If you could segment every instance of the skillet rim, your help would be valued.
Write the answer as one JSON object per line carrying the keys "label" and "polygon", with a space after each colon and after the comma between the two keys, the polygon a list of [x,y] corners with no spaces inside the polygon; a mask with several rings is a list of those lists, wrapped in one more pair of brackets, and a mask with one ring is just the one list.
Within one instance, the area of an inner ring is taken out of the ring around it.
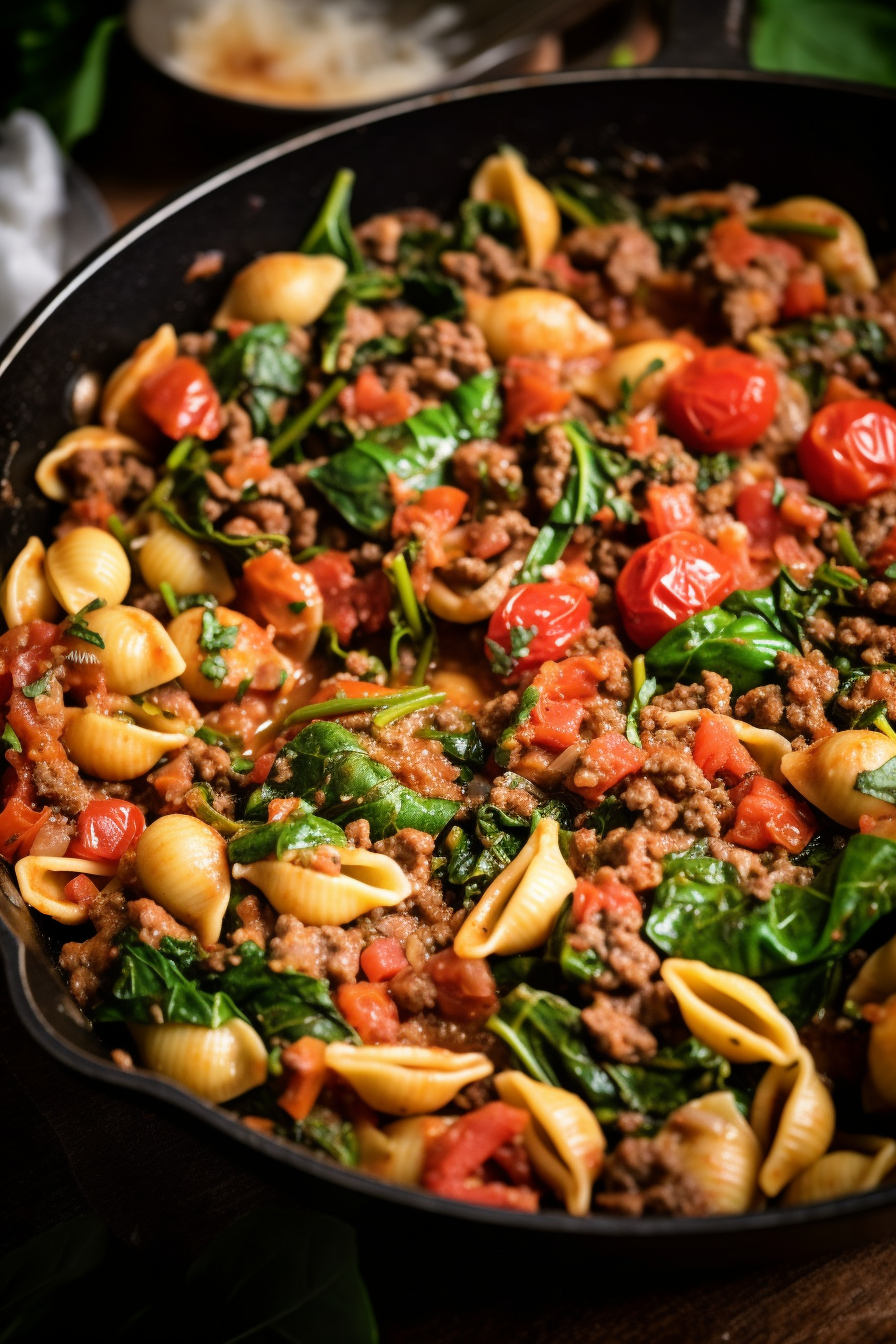
{"label": "skillet rim", "polygon": [[[749,1236],[753,1242],[765,1232],[828,1225],[889,1208],[896,1209],[896,1185],[820,1204],[700,1218],[624,1217],[600,1212],[579,1219],[560,1211],[528,1213],[472,1205],[382,1180],[315,1155],[290,1141],[250,1130],[225,1108],[202,1100],[167,1078],[144,1069],[127,1071],[65,1039],[41,1010],[32,992],[27,967],[29,955],[55,980],[59,1012],[78,1009],[45,948],[33,949],[12,929],[6,910],[22,901],[5,860],[0,869],[0,948],[14,1009],[31,1037],[52,1057],[93,1080],[169,1103],[265,1157],[366,1198],[380,1199],[423,1213],[522,1232],[551,1233],[638,1243],[657,1239],[684,1242]],[[181,210],[256,168],[340,134],[443,104],[544,87],[643,81],[706,81],[758,83],[827,90],[877,101],[896,102],[896,90],[822,79],[748,70],[712,70],[684,67],[641,67],[631,70],[586,70],[522,76],[423,94],[277,140],[249,154],[242,155],[156,203],[113,234],[66,274],[0,343],[0,379],[58,307],[126,247]]]}

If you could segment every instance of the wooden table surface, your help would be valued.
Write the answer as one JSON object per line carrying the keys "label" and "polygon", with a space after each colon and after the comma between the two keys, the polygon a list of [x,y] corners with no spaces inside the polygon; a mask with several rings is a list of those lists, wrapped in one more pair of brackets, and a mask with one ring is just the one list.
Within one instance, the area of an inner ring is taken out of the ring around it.
{"label": "wooden table surface", "polygon": [[[476,1265],[468,1265],[462,1240],[432,1267],[421,1248],[402,1244],[401,1220],[390,1222],[388,1255],[383,1252],[382,1217],[375,1210],[355,1219],[363,1268],[386,1344],[591,1344],[889,1344],[896,1339],[896,1238],[820,1260],[744,1271],[735,1264],[713,1275],[694,1267],[669,1273],[648,1257],[607,1272],[598,1258],[583,1270],[528,1263],[516,1250],[510,1262],[497,1236]],[[93,1209],[130,1245],[179,1244],[192,1255],[213,1232],[256,1207],[290,1201],[318,1203],[328,1190],[313,1182],[285,1187],[282,1169],[250,1157],[242,1148],[166,1107],[151,1106],[73,1074],[37,1049],[16,1018],[0,984],[0,1124],[5,1134],[4,1200],[0,1201],[0,1251],[9,1249],[59,1221]],[[116,70],[110,111],[101,133],[79,147],[76,158],[99,186],[118,225],[185,183],[258,144],[297,129],[286,119],[249,126],[217,123],[198,105],[126,57]]]}

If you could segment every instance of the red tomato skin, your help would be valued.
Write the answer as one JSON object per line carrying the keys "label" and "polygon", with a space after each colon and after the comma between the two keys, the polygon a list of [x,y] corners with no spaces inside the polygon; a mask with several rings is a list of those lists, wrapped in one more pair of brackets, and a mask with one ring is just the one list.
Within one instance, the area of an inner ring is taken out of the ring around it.
{"label": "red tomato skin", "polygon": [[543,696],[533,709],[530,719],[532,727],[530,738],[532,745],[539,746],[558,753],[576,743],[585,714],[585,708],[581,703],[558,700],[546,700]]}
{"label": "red tomato skin", "polygon": [[77,834],[70,842],[66,852],[67,856],[100,861],[117,862],[128,849],[133,847],[145,829],[144,815],[138,807],[126,801],[113,799],[103,800],[90,801],[79,815],[77,821]]}
{"label": "red tomato skin", "polygon": [[670,381],[663,403],[664,416],[669,429],[689,447],[699,452],[740,451],[749,448],[760,439],[772,422],[777,404],[777,383],[774,371],[755,357],[728,346],[706,349]]}
{"label": "red tomato skin", "polygon": [[[561,656],[572,642],[589,624],[591,605],[589,598],[575,585],[559,581],[519,584],[510,590],[490,619],[486,637],[510,654],[510,628],[536,626],[537,632],[523,655],[516,660],[514,671],[506,680],[518,679],[525,671],[534,670],[544,662]],[[490,647],[486,645],[487,655],[492,658]]]}
{"label": "red tomato skin", "polygon": [[288,638],[302,633],[306,626],[306,614],[290,612],[289,603],[308,602],[320,599],[319,590],[307,566],[300,565],[281,550],[272,549],[244,563],[241,582],[245,590],[246,610],[263,625],[272,624],[277,633]]}
{"label": "red tomato skin", "polygon": [[590,742],[582,758],[582,767],[589,777],[596,777],[592,782],[578,784],[579,770],[573,777],[572,788],[588,801],[599,804],[605,793],[629,775],[638,771],[646,759],[646,753],[640,748],[631,743],[620,733],[609,730]]}
{"label": "red tomato skin", "polygon": [[497,1008],[498,1004],[494,979],[486,960],[462,958],[451,948],[430,957],[426,964],[426,970],[436,986],[439,1010],[445,1016],[458,1021],[484,1020]]}
{"label": "red tomato skin", "polygon": [[604,911],[616,915],[636,915],[640,921],[643,914],[640,902],[634,890],[614,877],[610,877],[594,883],[582,878],[578,879],[574,890],[572,908],[572,920],[575,925],[591,922],[596,914]]}
{"label": "red tomato skin", "polygon": [[470,1176],[502,1146],[523,1132],[529,1120],[528,1112],[500,1101],[494,1101],[463,1116],[431,1143],[425,1164],[423,1183],[428,1189],[437,1189],[444,1181],[459,1181]]}
{"label": "red tomato skin", "polygon": [[66,900],[76,904],[83,904],[87,905],[99,895],[99,890],[95,883],[84,873],[78,875],[65,884],[63,891]]}
{"label": "red tomato skin", "polygon": [[340,397],[340,403],[349,399],[346,394],[352,392],[353,406],[345,407],[352,413],[370,416],[380,427],[400,423],[409,416],[412,406],[411,396],[405,387],[400,386],[387,390],[381,380],[372,368],[367,367],[362,369],[352,389],[347,389]]}
{"label": "red tomato skin", "polygon": [[353,565],[347,554],[331,549],[314,557],[302,567],[310,572],[320,591],[324,605],[324,623],[332,626],[341,644],[346,646],[358,626],[365,633],[374,634],[386,624],[391,603],[391,590],[385,574],[378,568],[360,578],[355,576]]}
{"label": "red tomato skin", "polygon": [[896,409],[886,403],[868,398],[835,401],[815,412],[798,449],[798,460],[812,494],[838,506],[864,502],[896,484]]}
{"label": "red tomato skin", "polygon": [[343,984],[338,987],[335,994],[336,1004],[343,1017],[357,1032],[364,1044],[392,1044],[397,1040],[399,1021],[398,1008],[382,985],[362,981],[354,984]]}
{"label": "red tomato skin", "polygon": [[647,488],[647,509],[643,515],[649,538],[654,539],[675,531],[699,531],[698,517],[694,502],[694,489],[685,483],[671,486],[653,485]]}
{"label": "red tomato skin", "polygon": [[571,397],[571,390],[559,387],[557,371],[544,360],[512,355],[507,363],[503,379],[504,397],[504,426],[501,433],[501,442],[510,443],[523,439],[527,424],[547,415],[557,414],[564,409]]}
{"label": "red tomato skin", "polygon": [[220,398],[206,369],[196,360],[188,356],[179,356],[163,368],[145,378],[138,389],[138,400],[141,410],[170,438],[178,440],[187,435],[193,435],[204,440],[214,439],[221,432]]}
{"label": "red tomato skin", "polygon": [[371,983],[378,983],[391,979],[409,964],[397,938],[376,938],[361,954],[360,961],[361,969]]}
{"label": "red tomato skin", "polygon": [[34,839],[43,824],[51,814],[51,808],[45,807],[39,812],[35,811],[19,798],[12,797],[0,813],[0,856],[9,861],[26,856],[29,852]]}
{"label": "red tomato skin", "polygon": [[731,722],[721,717],[714,718],[708,716],[701,721],[696,731],[692,752],[695,762],[711,784],[720,774],[727,783],[733,783],[756,771],[756,764],[750,754],[737,737]]}
{"label": "red tomato skin", "polygon": [[813,812],[807,803],[789,794],[781,785],[761,776],[744,782],[732,796],[737,802],[736,820],[724,839],[745,848],[760,851],[779,844],[792,854],[799,854],[814,836],[817,826]]}
{"label": "red tomato skin", "polygon": [[781,316],[787,319],[801,318],[827,309],[827,294],[821,269],[816,263],[807,263],[802,269],[790,277],[784,291],[781,312]]}
{"label": "red tomato skin", "polygon": [[658,538],[637,549],[624,566],[616,585],[616,602],[628,636],[641,648],[648,649],[671,629],[699,611],[718,604],[735,589],[737,584],[732,561],[714,545],[698,534],[678,530]]}

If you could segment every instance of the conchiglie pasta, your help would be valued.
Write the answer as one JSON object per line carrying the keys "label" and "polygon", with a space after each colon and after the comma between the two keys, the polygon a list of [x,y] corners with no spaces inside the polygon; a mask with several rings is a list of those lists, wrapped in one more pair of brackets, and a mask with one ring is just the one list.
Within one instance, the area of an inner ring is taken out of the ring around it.
{"label": "conchiglie pasta", "polygon": [[846,991],[845,1002],[861,1006],[868,1003],[882,1003],[896,992],[896,937],[890,939],[869,956]]}
{"label": "conchiglie pasta", "polygon": [[94,883],[104,889],[109,878],[114,878],[117,871],[117,862],[104,862],[67,857],[29,855],[16,863],[15,869],[17,885],[27,905],[65,925],[78,925],[90,919],[86,906],[65,898],[64,889],[68,882],[79,874],[107,880]]}
{"label": "conchiglie pasta", "polygon": [[401,868],[388,856],[355,848],[337,849],[341,870],[337,876],[319,872],[297,861],[265,860],[245,865],[234,864],[234,877],[248,881],[259,888],[278,913],[294,915],[307,925],[344,925],[375,908],[395,906],[411,894],[410,883]]}
{"label": "conchiglie pasta", "polygon": [[[630,409],[635,413],[659,402],[669,381],[677,372],[694,358],[693,350],[675,341],[658,339],[636,342],[614,352],[606,364],[596,370],[583,371],[572,375],[571,381],[575,391],[592,399],[605,410],[612,411],[622,406],[624,386],[630,388]],[[648,374],[647,370],[654,364],[660,365]]]}
{"label": "conchiglie pasta", "polygon": [[867,1005],[864,1016],[872,1023],[868,1040],[867,1069],[863,1099],[866,1110],[896,1110],[896,995],[892,995],[879,1005]]}
{"label": "conchiglie pasta", "polygon": [[345,279],[346,267],[344,262],[335,256],[280,252],[265,255],[251,263],[236,275],[213,321],[213,326],[222,327],[235,320],[245,320],[254,324],[281,322],[303,327],[317,320],[326,310]]}
{"label": "conchiglie pasta", "polygon": [[149,516],[150,534],[134,549],[143,579],[151,589],[158,592],[163,582],[169,583],[176,595],[181,596],[208,592],[225,605],[234,599],[236,590],[220,554],[212,547],[207,547],[167,524],[160,514],[156,513]]}
{"label": "conchiglie pasta", "polygon": [[178,352],[176,333],[172,325],[167,323],[159,327],[153,335],[139,344],[133,355],[116,369],[107,381],[101,401],[100,416],[103,425],[150,445],[158,440],[159,432],[143,413],[138,404],[139,387],[145,379],[173,362]]}
{"label": "conchiglie pasta", "polygon": [[[248,680],[255,692],[272,691],[286,685],[293,669],[289,660],[277,650],[263,629],[252,619],[240,612],[219,605],[213,612],[219,626],[232,630],[233,646],[211,650],[201,646],[205,608],[193,607],[181,613],[168,625],[168,633],[185,663],[185,669],[180,675],[180,682],[193,699],[223,703],[234,698],[241,683]],[[215,675],[208,675],[210,654],[216,654],[224,664],[225,676],[219,681]]]}
{"label": "conchiglie pasta", "polygon": [[216,1028],[176,1023],[153,1025],[130,1023],[129,1028],[138,1048],[141,1061],[148,1069],[167,1076],[201,1098],[216,1103],[225,1103],[264,1083],[267,1075],[267,1051],[262,1040],[248,1023],[236,1018]]}
{"label": "conchiglie pasta", "polygon": [[798,1036],[792,1024],[777,1007],[767,991],[745,976],[713,968],[699,961],[669,958],[662,963],[660,974],[675,997],[686,1024],[695,1037],[730,1061],[738,1063],[768,1062],[785,1065],[796,1059],[800,1048]]}
{"label": "conchiglie pasta", "polygon": [[11,628],[40,619],[49,621],[58,618],[60,609],[47,580],[44,567],[46,554],[46,549],[39,537],[32,536],[13,561],[0,586],[0,608],[7,626]]}
{"label": "conchiglie pasta", "polygon": [[461,1089],[492,1074],[494,1067],[486,1055],[477,1052],[459,1053],[435,1047],[374,1045],[358,1047],[336,1041],[327,1046],[325,1060],[327,1066],[347,1081],[363,1100],[376,1111],[398,1116],[411,1116],[439,1110],[450,1103]]}
{"label": "conchiglie pasta", "polygon": [[661,1132],[676,1139],[680,1168],[700,1187],[709,1213],[734,1214],[746,1212],[755,1203],[761,1152],[756,1136],[740,1112],[731,1091],[718,1091],[693,1100],[677,1110],[669,1117]]}
{"label": "conchiglie pasta", "polygon": [[138,778],[154,768],[163,756],[187,744],[191,735],[153,731],[118,717],[103,715],[91,710],[72,707],[66,709],[63,741],[70,758],[84,773],[98,779],[117,782]]}
{"label": "conchiglie pasta", "polygon": [[858,829],[861,816],[867,815],[877,818],[896,818],[896,807],[882,800],[859,792],[854,785],[860,772],[875,770],[896,756],[896,743],[883,733],[868,729],[842,730],[784,758],[780,768],[787,782],[812,804],[836,822],[851,829]]}
{"label": "conchiglie pasta", "polygon": [[70,497],[70,493],[60,473],[76,454],[83,450],[102,453],[114,452],[120,455],[129,455],[152,461],[152,455],[144,445],[128,435],[104,426],[85,425],[65,435],[54,448],[43,456],[35,473],[35,482],[46,497],[57,502],[66,502]]}
{"label": "conchiglie pasta", "polygon": [[93,527],[77,527],[49,546],[44,563],[45,574],[52,593],[66,612],[73,615],[98,597],[109,606],[116,606],[122,602],[131,584],[130,562],[123,546],[107,531]]}
{"label": "conchiglie pasta", "polygon": [[521,155],[507,147],[501,153],[488,157],[482,164],[471,182],[470,195],[473,200],[497,202],[512,206],[518,218],[526,248],[529,265],[538,269],[555,249],[560,238],[561,222],[559,210],[550,192],[526,170]]}
{"label": "conchiglie pasta", "polygon": [[896,1167],[896,1140],[867,1135],[844,1136],[838,1137],[836,1150],[828,1152],[796,1177],[783,1193],[782,1206],[789,1207],[825,1202],[876,1189]]}
{"label": "conchiglie pasta", "polygon": [[760,208],[750,213],[750,222],[773,222],[783,226],[788,222],[817,224],[836,227],[837,238],[829,239],[798,232],[788,234],[783,227],[781,232],[810,259],[818,264],[827,278],[833,281],[843,293],[854,295],[865,294],[877,288],[878,277],[869,253],[864,233],[857,221],[840,206],[821,198],[804,196],[791,198],[774,205]]}
{"label": "conchiglie pasta", "polygon": [[518,288],[490,298],[468,290],[465,295],[468,316],[483,333],[492,358],[502,363],[514,355],[555,355],[562,359],[574,359],[607,354],[612,346],[612,337],[606,327],[590,318],[575,300],[556,291],[533,288]]}
{"label": "conchiglie pasta", "polygon": [[813,1164],[829,1147],[835,1128],[835,1110],[830,1094],[818,1076],[812,1057],[806,1049],[801,1047],[795,1060],[785,1066],[773,1065],[766,1071],[755,1093],[750,1114],[750,1121],[766,1155],[759,1173],[759,1186],[767,1196],[774,1197],[801,1171]]}
{"label": "conchiglie pasta", "polygon": [[204,947],[218,942],[231,891],[230,871],[225,840],[213,829],[192,815],[170,814],[159,818],[146,829],[137,844],[136,857],[137,876],[144,891],[176,919],[192,928]]}
{"label": "conchiglie pasta", "polygon": [[575,878],[560,852],[558,823],[552,818],[543,818],[517,856],[493,881],[468,916],[455,938],[454,950],[460,957],[481,958],[496,954],[510,955],[535,949],[546,942],[563,902],[575,887]]}
{"label": "conchiglie pasta", "polygon": [[360,1151],[359,1166],[363,1171],[398,1184],[413,1186],[421,1183],[428,1146],[444,1133],[451,1123],[449,1118],[431,1115],[418,1115],[395,1121],[380,1129],[370,1123],[356,1124]]}
{"label": "conchiglie pasta", "polygon": [[604,1136],[594,1114],[580,1097],[563,1089],[536,1081],[519,1071],[513,1070],[499,1074],[494,1081],[501,1099],[511,1105],[527,1110],[532,1118],[522,1137],[536,1172],[564,1203],[569,1214],[584,1217],[590,1208],[593,1183],[601,1168],[606,1144]]}
{"label": "conchiglie pasta", "polygon": [[110,691],[130,696],[143,693],[179,676],[186,669],[184,661],[161,623],[146,610],[129,606],[103,607],[84,618],[88,628],[103,640],[102,648],[79,639],[67,637],[67,642],[74,648],[92,655],[103,667],[107,686]]}

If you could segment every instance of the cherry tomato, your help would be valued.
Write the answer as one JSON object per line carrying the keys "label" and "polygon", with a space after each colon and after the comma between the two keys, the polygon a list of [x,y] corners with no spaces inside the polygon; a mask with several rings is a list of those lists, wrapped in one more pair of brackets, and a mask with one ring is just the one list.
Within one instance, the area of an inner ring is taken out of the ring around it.
{"label": "cherry tomato", "polygon": [[571,389],[558,387],[558,372],[544,360],[513,356],[507,362],[503,380],[504,396],[504,425],[501,435],[501,442],[510,443],[524,438],[527,424],[544,416],[559,413],[568,403],[572,394]]}
{"label": "cherry tomato", "polygon": [[702,452],[736,451],[748,448],[759,440],[772,422],[777,402],[777,383],[774,371],[758,359],[733,348],[723,346],[705,350],[672,379],[667,389],[663,406],[664,415],[668,428],[689,447]]}
{"label": "cherry tomato", "polygon": [[[586,594],[576,585],[559,581],[521,584],[512,588],[491,617],[487,632],[486,652],[493,663],[498,656],[492,646],[496,645],[513,659],[513,670],[506,675],[517,678],[525,671],[537,668],[544,662],[562,655],[572,642],[589,624],[591,604]],[[512,641],[510,632],[519,628],[520,634]],[[505,675],[498,667],[498,675]]]}
{"label": "cherry tomato", "polygon": [[896,483],[896,409],[882,401],[863,398],[833,402],[815,413],[799,446],[798,461],[812,493],[838,506],[864,502]]}
{"label": "cherry tomato", "polygon": [[176,440],[190,434],[204,440],[212,440],[221,432],[220,398],[206,369],[192,357],[180,356],[155,373],[150,375],[140,384],[138,395],[140,409],[169,437]]}
{"label": "cherry tomato", "polygon": [[671,629],[699,611],[718,604],[735,589],[736,583],[733,562],[717,547],[700,535],[678,530],[665,535],[637,549],[623,568],[616,585],[616,600],[624,626],[631,639],[643,649],[649,648]]}
{"label": "cherry tomato", "polygon": [[90,801],[79,815],[77,821],[77,833],[70,843],[66,852],[67,856],[100,861],[118,861],[136,842],[145,829],[145,819],[140,809],[127,801],[114,799]]}
{"label": "cherry tomato", "polygon": [[655,484],[648,487],[646,494],[647,508],[643,516],[649,536],[653,539],[677,530],[688,531],[699,531],[698,517],[694,501],[694,487],[688,484],[666,485]]}

